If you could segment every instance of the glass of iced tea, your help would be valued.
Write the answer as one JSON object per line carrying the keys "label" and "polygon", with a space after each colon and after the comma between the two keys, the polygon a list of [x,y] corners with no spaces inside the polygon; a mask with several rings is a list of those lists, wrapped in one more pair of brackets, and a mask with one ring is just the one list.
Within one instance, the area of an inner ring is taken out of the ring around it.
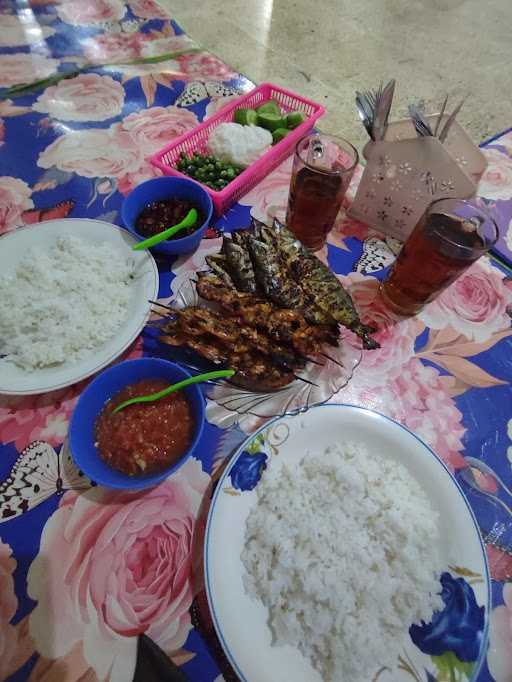
{"label": "glass of iced tea", "polygon": [[305,246],[312,250],[317,250],[323,247],[328,233],[332,228],[358,161],[358,152],[349,142],[344,139],[320,133],[311,133],[298,141],[295,151],[286,222],[287,226]]}
{"label": "glass of iced tea", "polygon": [[498,229],[493,217],[473,200],[440,199],[430,205],[404,244],[387,278],[381,286],[381,296],[390,309],[401,315],[411,315],[416,313],[426,304],[433,300],[465,270],[496,243],[498,236]]}

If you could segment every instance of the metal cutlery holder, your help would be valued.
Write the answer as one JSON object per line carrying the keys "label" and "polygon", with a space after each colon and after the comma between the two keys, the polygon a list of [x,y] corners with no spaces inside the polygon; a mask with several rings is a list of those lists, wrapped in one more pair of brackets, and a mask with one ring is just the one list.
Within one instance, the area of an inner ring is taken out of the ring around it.
{"label": "metal cutlery holder", "polygon": [[[417,137],[413,123],[408,119],[389,124],[384,140],[369,142],[362,152],[367,161],[355,198],[348,212],[350,216],[384,233],[402,241],[406,239],[430,203],[439,198],[469,198],[475,195],[478,183],[488,163],[480,149],[476,147],[462,127],[454,121],[444,145],[435,137]],[[427,117],[431,126],[435,126],[438,116]],[[442,124],[447,117],[443,117]]]}

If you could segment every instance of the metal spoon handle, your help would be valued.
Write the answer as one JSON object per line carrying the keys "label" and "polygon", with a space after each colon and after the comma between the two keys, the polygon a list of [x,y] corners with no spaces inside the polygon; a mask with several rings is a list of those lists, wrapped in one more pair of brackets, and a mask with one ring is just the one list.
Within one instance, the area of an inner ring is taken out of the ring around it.
{"label": "metal spoon handle", "polygon": [[490,467],[483,462],[473,457],[468,456],[464,458],[468,464],[470,468],[474,468],[481,473],[494,479],[497,483],[497,487],[501,487],[503,491],[507,493],[508,496],[512,498],[512,490],[507,486],[496,472]]}
{"label": "metal spoon handle", "polygon": [[138,396],[124,401],[113,410],[112,414],[115,414],[126,407],[133,404],[147,402],[152,402],[160,399],[178,390],[197,383],[204,382],[214,379],[231,377],[236,372],[233,370],[219,370],[201,374],[188,378],[169,386],[161,391],[143,396]]}

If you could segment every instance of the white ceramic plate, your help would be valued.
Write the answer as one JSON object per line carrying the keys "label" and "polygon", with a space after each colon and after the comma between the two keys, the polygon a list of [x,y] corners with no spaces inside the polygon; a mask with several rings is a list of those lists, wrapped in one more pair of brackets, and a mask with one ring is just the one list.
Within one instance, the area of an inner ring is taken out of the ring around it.
{"label": "white ceramic plate", "polygon": [[0,240],[0,273],[14,270],[28,248],[48,248],[58,237],[71,234],[93,244],[107,242],[117,247],[120,257],[133,257],[135,277],[133,285],[133,294],[126,320],[112,338],[100,348],[91,351],[91,355],[75,363],[64,363],[59,366],[44,368],[28,372],[10,362],[0,359],[0,393],[12,395],[36,394],[55,390],[75,383],[93,374],[114,360],[136,339],[149,317],[151,305],[147,300],[157,298],[159,282],[156,264],[149,251],[133,252],[130,247],[137,241],[125,230],[107,222],[89,219],[61,219],[47,221],[7,233]]}
{"label": "white ceramic plate", "polygon": [[[490,583],[485,552],[474,516],[459,486],[441,461],[419,438],[397,423],[375,412],[349,405],[327,405],[313,408],[306,413],[283,417],[268,423],[245,442],[234,456],[219,482],[210,508],[205,537],[205,574],[208,599],[216,630],[225,652],[241,681],[248,682],[281,682],[288,679],[297,682],[321,682],[320,675],[297,649],[290,646],[273,646],[265,606],[245,594],[242,578],[245,569],[240,558],[243,549],[246,517],[257,502],[256,490],[248,488],[259,478],[257,462],[250,457],[260,456],[260,465],[265,453],[267,467],[280,467],[284,461],[297,465],[307,450],[322,450],[330,444],[344,440],[363,443],[371,453],[400,461],[420,482],[441,518],[441,549],[447,572],[456,580],[470,581],[478,606],[485,609],[484,625],[479,636],[479,655],[461,676],[458,670],[456,680],[475,680],[486,652],[488,614],[490,599]],[[436,665],[431,656],[423,653],[407,635],[402,655],[418,676],[399,668],[379,674],[379,682],[431,682],[438,679]]]}

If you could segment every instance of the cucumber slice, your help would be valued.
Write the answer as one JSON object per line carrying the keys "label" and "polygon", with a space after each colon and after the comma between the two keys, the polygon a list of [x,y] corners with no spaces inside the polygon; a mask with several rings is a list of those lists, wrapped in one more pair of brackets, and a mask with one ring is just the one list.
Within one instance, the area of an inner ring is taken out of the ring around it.
{"label": "cucumber slice", "polygon": [[278,128],[272,132],[273,142],[275,144],[279,142],[283,139],[291,132],[289,129],[285,128]]}
{"label": "cucumber slice", "polygon": [[273,114],[277,116],[281,116],[281,110],[279,104],[274,100],[270,100],[259,106],[256,110],[258,114]]}
{"label": "cucumber slice", "polygon": [[258,115],[258,125],[272,132],[273,131],[279,128],[286,128],[286,121],[282,116],[270,113],[262,113]]}
{"label": "cucumber slice", "polygon": [[258,125],[258,116],[257,112],[253,109],[240,109],[236,111],[235,110],[234,121],[235,122],[242,125]]}
{"label": "cucumber slice", "polygon": [[239,124],[242,125],[246,125],[246,121],[247,111],[249,110],[241,108],[235,111],[234,116],[234,122]]}
{"label": "cucumber slice", "polygon": [[258,124],[258,115],[256,111],[252,109],[248,109],[246,119],[247,117],[247,125],[253,125],[257,126]]}
{"label": "cucumber slice", "polygon": [[286,127],[291,130],[297,127],[304,122],[305,118],[304,114],[299,111],[294,111],[286,114]]}

